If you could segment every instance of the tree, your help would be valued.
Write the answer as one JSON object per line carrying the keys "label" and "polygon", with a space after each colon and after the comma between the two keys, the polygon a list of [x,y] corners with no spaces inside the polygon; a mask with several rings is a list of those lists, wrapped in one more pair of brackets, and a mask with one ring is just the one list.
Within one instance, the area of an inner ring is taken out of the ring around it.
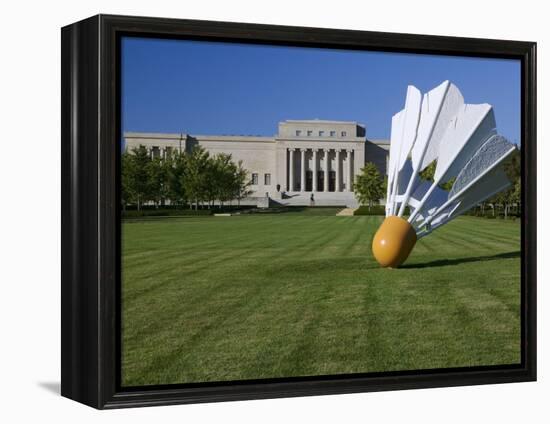
{"label": "tree", "polygon": [[184,188],[185,154],[176,151],[169,157],[165,161],[167,184],[167,196],[173,205],[182,205],[186,200],[186,194]]}
{"label": "tree", "polygon": [[357,176],[354,185],[354,192],[360,204],[364,205],[368,204],[369,210],[373,204],[378,204],[385,194],[384,185],[384,181],[378,169],[374,163],[369,162],[361,169],[361,173]]}
{"label": "tree", "polygon": [[521,181],[520,183],[521,175],[521,155],[519,150],[516,150],[504,163],[503,168],[507,176],[511,183],[511,186],[507,189],[498,193],[486,201],[493,207],[493,216],[495,216],[495,209],[497,205],[502,206],[505,220],[506,218],[507,220],[510,207],[512,204],[516,204],[520,207],[519,203],[521,202]]}
{"label": "tree", "polygon": [[206,200],[207,198],[210,158],[209,154],[205,149],[200,146],[195,146],[191,153],[192,154],[185,155],[185,164],[183,176],[183,187],[187,195],[190,202],[190,206],[192,206],[191,202],[195,202],[195,209],[198,209],[199,202]]}
{"label": "tree", "polygon": [[153,158],[147,165],[148,191],[150,199],[154,202],[156,207],[164,203],[168,195],[168,186],[167,182],[168,178],[167,162],[159,158]]}
{"label": "tree", "polygon": [[436,168],[437,162],[434,160],[423,170],[419,173],[421,179],[424,180],[432,182],[434,181],[435,170]]}
{"label": "tree", "polygon": [[520,209],[521,201],[521,179],[522,178],[518,177],[515,182],[511,196],[511,198],[512,202],[516,204],[517,208],[517,213],[521,213],[521,207]]}
{"label": "tree", "polygon": [[130,157],[126,159],[127,172],[126,176],[128,185],[126,193],[131,194],[137,205],[138,212],[140,210],[142,205],[149,200],[150,192],[150,186],[148,170],[148,165],[151,160],[148,151],[144,146],[140,145],[138,148],[134,148]]}
{"label": "tree", "polygon": [[[438,161],[434,160],[422,171],[419,174],[422,180],[433,182],[434,181],[435,171],[437,166],[437,162]],[[450,191],[456,179],[455,176],[448,181],[438,184],[438,187],[446,191]]]}
{"label": "tree", "polygon": [[208,208],[213,207],[215,201],[218,197],[220,184],[223,177],[221,174],[221,165],[218,161],[218,156],[214,157],[209,156],[202,171],[204,179],[203,196],[203,200],[206,200]]}
{"label": "tree", "polygon": [[506,192],[506,196],[504,198],[504,208],[505,218],[507,218],[510,207],[514,204],[518,206],[521,202],[521,154],[519,150],[515,150],[511,155],[504,165],[504,169],[512,185]]}
{"label": "tree", "polygon": [[236,177],[237,166],[232,160],[232,158],[230,154],[221,153],[216,156],[213,161],[212,172],[212,177],[215,187],[216,197],[220,203],[220,208],[223,207],[223,203],[232,199],[233,197],[233,191],[234,181]]}
{"label": "tree", "polygon": [[191,209],[194,204],[196,210],[200,202],[207,202],[209,208],[218,200],[221,209],[224,203],[236,198],[240,199],[250,194],[248,187],[251,183],[248,177],[248,173],[242,166],[242,162],[236,163],[232,160],[231,155],[223,153],[211,157],[205,149],[199,146],[195,147],[190,154],[175,152],[164,159],[150,157],[147,150],[144,146],[140,146],[122,154],[122,171],[121,176],[123,209],[130,203],[136,203],[139,211],[146,202],[153,202],[157,207],[164,204],[167,199],[174,205],[180,205],[188,202]]}
{"label": "tree", "polygon": [[121,156],[121,199],[123,210],[124,212],[127,205],[133,203],[135,198],[135,195],[133,191],[133,168],[132,170],[133,163],[132,156],[128,151],[124,151]]}
{"label": "tree", "polygon": [[236,166],[235,170],[235,174],[233,179],[232,190],[232,198],[236,198],[238,202],[238,206],[240,207],[240,201],[252,193],[250,189],[252,182],[248,175],[248,171],[242,167],[242,161],[239,161]]}

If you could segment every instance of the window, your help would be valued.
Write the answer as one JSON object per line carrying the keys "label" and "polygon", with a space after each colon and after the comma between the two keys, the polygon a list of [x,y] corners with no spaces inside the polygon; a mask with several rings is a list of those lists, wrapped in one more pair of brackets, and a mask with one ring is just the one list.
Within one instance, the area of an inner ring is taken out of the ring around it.
{"label": "window", "polygon": [[161,147],[155,146],[152,148],[151,155],[153,159],[160,158],[161,155],[160,148]]}
{"label": "window", "polygon": [[312,136],[312,131],[310,130],[307,131],[307,136]]}
{"label": "window", "polygon": [[295,136],[301,136],[302,132],[301,130],[296,130],[295,134],[297,135]]}
{"label": "window", "polygon": [[271,175],[269,173],[265,173],[267,174],[264,174],[264,185],[269,186],[267,185],[271,185]]}
{"label": "window", "polygon": [[322,137],[324,136],[324,131],[319,131],[319,136]]}
{"label": "window", "polygon": [[252,185],[258,185],[258,174],[256,173],[252,173]]}
{"label": "window", "polygon": [[335,137],[336,133],[335,131],[330,131],[330,135],[331,137]]}
{"label": "window", "polygon": [[346,131],[342,131],[341,134],[342,137],[346,137],[347,135]]}

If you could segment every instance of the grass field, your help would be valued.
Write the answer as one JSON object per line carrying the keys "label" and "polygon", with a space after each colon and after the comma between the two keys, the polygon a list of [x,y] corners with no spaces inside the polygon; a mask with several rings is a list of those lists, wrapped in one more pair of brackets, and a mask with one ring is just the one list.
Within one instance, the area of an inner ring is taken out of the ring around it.
{"label": "grass field", "polygon": [[331,209],[276,215],[154,219],[123,223],[123,324],[122,381],[124,386],[250,379],[519,363],[520,356],[520,228],[518,223],[467,217],[458,218],[419,242],[403,269],[382,269],[375,263],[370,250],[371,239],[383,217],[336,217]]}

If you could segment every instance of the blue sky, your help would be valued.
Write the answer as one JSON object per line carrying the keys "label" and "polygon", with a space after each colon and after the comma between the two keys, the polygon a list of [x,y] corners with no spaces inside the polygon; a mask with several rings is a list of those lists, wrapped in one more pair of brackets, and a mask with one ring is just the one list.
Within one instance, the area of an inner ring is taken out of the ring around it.
{"label": "blue sky", "polygon": [[499,132],[513,142],[520,143],[520,61],[513,60],[339,50],[156,39],[124,38],[122,44],[122,131],[136,131],[205,134],[275,135],[278,121],[289,119],[320,119],[356,121],[365,124],[368,139],[389,138],[392,115],[403,108],[407,84],[414,84],[424,93],[447,79],[456,84],[462,92],[467,103],[491,103],[494,108]]}

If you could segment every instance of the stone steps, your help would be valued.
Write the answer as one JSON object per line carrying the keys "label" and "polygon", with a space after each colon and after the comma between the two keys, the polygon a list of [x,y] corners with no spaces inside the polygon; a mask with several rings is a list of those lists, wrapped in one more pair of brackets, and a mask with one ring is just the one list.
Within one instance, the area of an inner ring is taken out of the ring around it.
{"label": "stone steps", "polygon": [[313,205],[310,198],[311,193],[305,192],[287,192],[282,196],[278,195],[271,198],[272,201],[282,206],[330,206],[357,207],[358,203],[353,193],[349,192],[318,192],[314,193],[314,200]]}

